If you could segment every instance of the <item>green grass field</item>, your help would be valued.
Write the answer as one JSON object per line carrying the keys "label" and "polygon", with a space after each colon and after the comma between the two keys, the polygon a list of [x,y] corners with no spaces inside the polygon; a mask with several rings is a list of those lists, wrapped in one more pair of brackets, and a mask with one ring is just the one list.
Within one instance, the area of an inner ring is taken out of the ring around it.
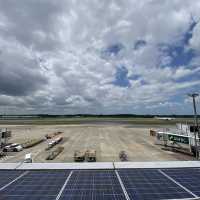
{"label": "green grass field", "polygon": [[61,118],[28,118],[6,119],[0,119],[0,124],[5,125],[53,125],[60,124],[58,125],[77,124],[110,124],[108,123],[113,124],[111,123],[118,124],[139,125],[172,125],[178,123],[193,123],[193,119],[191,118],[178,118],[171,120],[164,120],[152,118],[109,118],[85,117],[78,118],[74,117],[68,118],[63,118],[59,117]]}

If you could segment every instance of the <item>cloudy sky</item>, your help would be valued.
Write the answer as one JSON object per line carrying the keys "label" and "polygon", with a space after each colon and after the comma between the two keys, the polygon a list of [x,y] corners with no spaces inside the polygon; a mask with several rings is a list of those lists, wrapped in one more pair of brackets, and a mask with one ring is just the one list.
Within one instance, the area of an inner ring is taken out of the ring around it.
{"label": "cloudy sky", "polygon": [[19,113],[40,113],[59,114],[88,113],[107,114],[111,113],[164,114],[192,114],[192,105],[186,94],[190,92],[200,92],[200,0],[194,0],[83,0],[0,0],[0,113],[14,114]]}

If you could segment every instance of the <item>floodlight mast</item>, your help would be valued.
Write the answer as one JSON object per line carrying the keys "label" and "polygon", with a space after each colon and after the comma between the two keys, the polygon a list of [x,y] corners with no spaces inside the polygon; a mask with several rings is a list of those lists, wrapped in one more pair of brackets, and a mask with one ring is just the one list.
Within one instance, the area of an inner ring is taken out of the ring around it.
{"label": "floodlight mast", "polygon": [[196,107],[196,97],[200,96],[199,95],[198,93],[191,93],[193,94],[189,94],[187,95],[193,99],[194,118],[195,128],[194,127],[195,141],[195,145],[196,159],[200,158],[199,157],[199,154],[197,140],[197,132],[198,134],[198,139],[200,139],[200,136],[198,124],[197,112]]}

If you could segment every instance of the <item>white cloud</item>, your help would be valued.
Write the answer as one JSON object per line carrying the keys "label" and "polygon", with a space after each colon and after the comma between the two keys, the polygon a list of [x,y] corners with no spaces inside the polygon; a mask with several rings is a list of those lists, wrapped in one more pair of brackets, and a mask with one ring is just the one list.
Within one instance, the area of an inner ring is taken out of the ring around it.
{"label": "white cloud", "polygon": [[[195,79],[191,79],[187,77],[198,75],[200,69],[197,65],[199,58],[198,53],[189,65],[174,68],[170,65],[172,57],[162,52],[159,47],[160,44],[174,45],[180,44],[191,23],[191,14],[195,20],[199,18],[200,3],[195,0],[175,0],[169,1],[149,0],[137,1],[133,0],[95,1],[86,0],[82,1],[73,0],[69,1],[63,0],[57,2],[50,0],[39,1],[35,0],[27,1],[23,0],[19,3],[9,0],[5,1],[0,0],[0,71],[4,71],[4,77],[8,78],[12,87],[3,86],[0,90],[12,99],[15,95],[27,110],[38,112],[42,111],[51,113],[56,112],[96,112],[138,112],[137,108],[150,105],[159,105],[159,103],[170,102],[170,98],[177,95],[183,95],[186,91],[200,88],[200,82]],[[116,72],[119,66],[125,66],[128,71],[130,86],[124,88],[114,84]],[[189,47],[198,52],[200,43],[199,24],[194,28]],[[111,45],[120,44],[124,45],[119,54],[104,57],[101,52]],[[147,44],[134,51],[134,44],[139,40],[144,40]],[[6,104],[20,106],[13,100],[9,100]],[[148,109],[141,109],[141,112],[148,112]],[[179,81],[184,77],[188,81]]]}

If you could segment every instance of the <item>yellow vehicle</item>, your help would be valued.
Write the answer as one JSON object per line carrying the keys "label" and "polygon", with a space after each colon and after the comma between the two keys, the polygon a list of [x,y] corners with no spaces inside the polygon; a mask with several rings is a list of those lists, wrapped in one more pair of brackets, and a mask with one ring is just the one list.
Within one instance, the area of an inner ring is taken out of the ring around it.
{"label": "yellow vehicle", "polygon": [[88,150],[87,150],[85,154],[85,157],[86,161],[91,162],[96,162],[96,151],[92,149]]}
{"label": "yellow vehicle", "polygon": [[77,162],[83,162],[85,159],[85,152],[83,151],[76,150],[74,153],[74,161]]}

